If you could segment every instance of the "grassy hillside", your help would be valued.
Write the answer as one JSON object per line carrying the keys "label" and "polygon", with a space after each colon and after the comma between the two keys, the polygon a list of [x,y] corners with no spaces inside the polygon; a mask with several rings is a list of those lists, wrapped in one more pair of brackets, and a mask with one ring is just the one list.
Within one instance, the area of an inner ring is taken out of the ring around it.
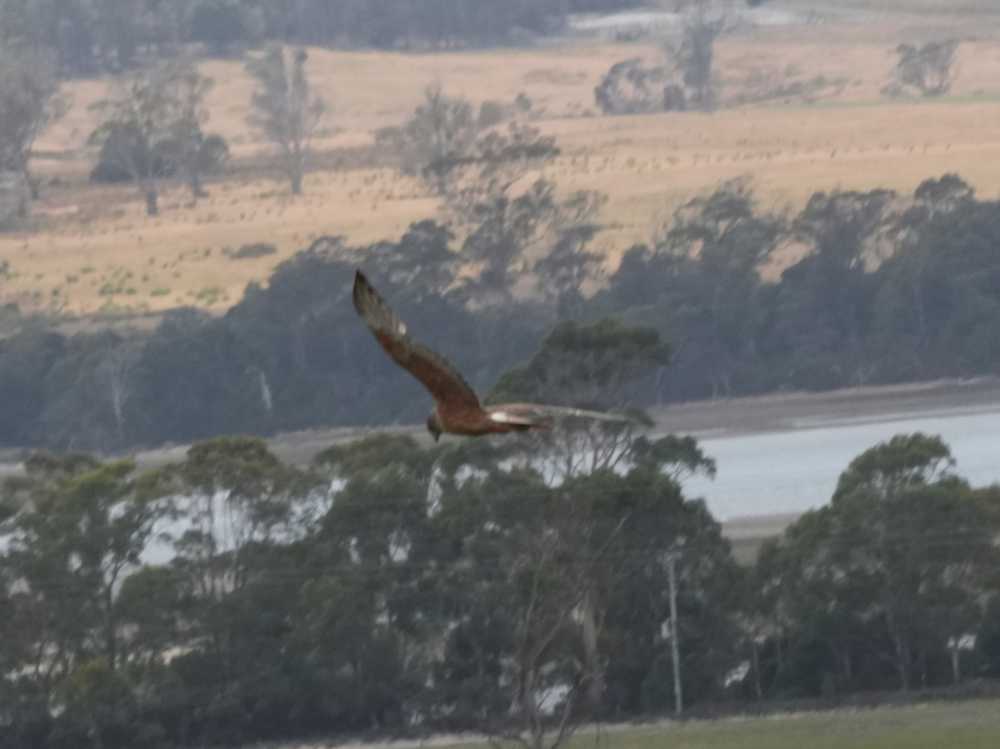
{"label": "grassy hillside", "polygon": [[[86,314],[101,310],[156,311],[187,303],[221,311],[238,300],[248,282],[265,280],[276,264],[321,234],[339,234],[358,244],[398,235],[411,221],[432,216],[439,206],[419,185],[387,168],[335,168],[340,150],[370,146],[374,129],[402,121],[418,101],[425,86],[438,81],[453,95],[509,101],[523,91],[535,102],[539,127],[558,136],[564,154],[545,171],[565,189],[597,189],[611,196],[602,217],[608,228],[601,243],[611,265],[630,243],[648,240],[679,203],[727,178],[749,176],[756,182],[762,201],[777,208],[799,206],[814,190],[884,186],[907,192],[927,177],[957,171],[985,195],[992,196],[1000,179],[1000,47],[990,22],[980,14],[937,16],[922,24],[912,16],[883,10],[870,17],[740,32],[719,42],[718,69],[726,96],[749,95],[775,83],[813,80],[822,75],[828,83],[814,103],[788,97],[710,114],[673,114],[610,118],[595,113],[592,90],[610,64],[631,56],[656,57],[655,47],[590,41],[528,49],[437,54],[313,51],[312,78],[333,109],[317,147],[327,152],[323,169],[307,176],[305,197],[295,200],[259,166],[268,148],[246,125],[251,86],[239,60],[205,61],[202,70],[215,79],[208,128],[227,136],[237,161],[234,173],[210,186],[211,196],[193,207],[185,191],[175,187],[164,194],[162,216],[149,220],[129,188],[90,187],[84,179],[94,155],[84,145],[97,120],[91,105],[103,95],[107,81],[77,81],[65,87],[74,104],[68,116],[43,135],[35,169],[60,180],[36,207],[33,230],[0,235],[0,259],[9,261],[15,276],[4,283],[4,297],[25,307]],[[879,93],[891,72],[895,42],[946,33],[972,38],[960,50],[959,74],[951,95],[931,102],[886,100]],[[246,260],[230,260],[228,252],[253,241],[274,244],[277,254]]]}
{"label": "grassy hillside", "polygon": [[964,703],[916,705],[907,707],[780,715],[761,718],[739,718],[603,730],[596,737],[593,731],[582,732],[568,745],[573,749],[596,746],[606,749],[804,749],[937,749],[946,746],[950,749],[991,749],[1000,744],[1000,703],[993,701],[972,701]]}
{"label": "grassy hillside", "polygon": [[[1000,703],[985,701],[967,703],[772,717],[768,718],[694,723],[664,730],[638,730],[608,737],[607,746],[613,749],[658,749],[662,748],[705,749],[839,749],[937,749],[946,745],[951,749],[990,749],[1000,744]],[[576,744],[582,747],[592,740],[582,736]]]}

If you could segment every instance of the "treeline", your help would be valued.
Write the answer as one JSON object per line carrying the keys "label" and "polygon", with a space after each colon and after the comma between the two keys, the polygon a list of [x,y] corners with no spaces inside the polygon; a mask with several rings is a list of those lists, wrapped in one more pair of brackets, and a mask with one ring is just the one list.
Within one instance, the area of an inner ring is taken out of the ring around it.
{"label": "treeline", "polygon": [[[0,494],[0,747],[18,749],[202,746],[365,734],[382,736],[441,730],[475,730],[498,738],[520,735],[531,748],[558,745],[580,721],[656,716],[673,710],[676,665],[685,710],[750,709],[802,698],[846,699],[869,692],[979,683],[983,689],[1000,674],[1000,587],[995,540],[1000,529],[1000,493],[971,488],[955,474],[947,446],[933,436],[904,434],[864,452],[844,471],[829,507],[808,514],[763,550],[755,566],[741,569],[704,504],[683,496],[684,477],[715,468],[692,440],[674,437],[651,441],[630,431],[585,430],[577,424],[540,441],[460,442],[424,449],[410,438],[382,435],[328,449],[305,469],[284,464],[254,438],[222,438],[194,445],[182,462],[142,474],[129,462],[103,463],[82,455],[35,455]],[[670,566],[675,571],[677,619],[670,620]],[[568,461],[585,442],[600,459]],[[675,631],[679,660],[670,654]]]}
{"label": "treeline", "polygon": [[[556,201],[552,185],[540,182],[522,197],[484,200],[460,247],[447,228],[430,220],[415,225],[399,240],[356,249],[325,239],[281,265],[265,287],[251,286],[242,301],[219,319],[189,309],[170,312],[152,334],[62,334],[31,324],[0,343],[0,400],[5,403],[0,445],[101,451],[195,440],[226,433],[263,434],[314,427],[423,422],[430,401],[418,384],[389,362],[357,318],[349,297],[355,267],[363,266],[419,338],[453,360],[480,391],[488,392],[502,372],[525,361],[559,322],[614,318],[655,328],[674,350],[673,364],[630,384],[627,398],[641,405],[794,389],[810,390],[996,373],[1000,357],[999,202],[978,199],[959,177],[949,176],[923,183],[911,198],[885,191],[817,193],[796,216],[761,211],[747,183],[730,183],[683,206],[655,245],[633,247],[613,274],[600,279],[599,230],[586,195]],[[762,278],[762,268],[799,256],[778,278]],[[529,299],[513,295],[527,268],[535,283]],[[590,299],[583,292],[595,280],[602,289]],[[467,272],[475,263],[485,263],[478,277]],[[529,263],[527,246],[543,251]]]}
{"label": "treeline", "polygon": [[508,42],[526,34],[544,34],[560,29],[570,12],[614,10],[639,4],[634,0],[382,0],[183,0],[152,3],[141,0],[3,0],[0,4],[0,21],[4,36],[25,39],[56,50],[63,72],[72,75],[128,69],[147,56],[170,50],[179,44],[204,43],[217,52],[269,40],[322,45],[355,45],[387,48],[423,46],[443,47]]}

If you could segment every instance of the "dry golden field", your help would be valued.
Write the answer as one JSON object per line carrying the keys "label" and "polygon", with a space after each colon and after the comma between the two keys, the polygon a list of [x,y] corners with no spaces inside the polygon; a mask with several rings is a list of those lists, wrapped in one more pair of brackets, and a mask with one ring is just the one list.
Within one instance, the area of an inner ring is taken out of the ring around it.
{"label": "dry golden field", "polygon": [[[958,171],[985,196],[996,196],[1000,180],[1000,15],[984,0],[959,0],[968,13],[933,13],[942,3],[920,0],[854,1],[842,5],[861,14],[832,23],[740,31],[719,42],[717,66],[725,99],[750,93],[760,80],[808,80],[820,75],[838,83],[814,102],[773,100],[704,114],[669,114],[613,118],[596,115],[592,90],[608,67],[626,57],[657,55],[655,47],[594,41],[556,44],[524,50],[415,54],[313,50],[310,60],[314,84],[332,106],[317,148],[328,153],[323,164],[336,163],[336,150],[370,146],[374,129],[403,121],[431,82],[472,100],[510,100],[523,91],[536,103],[538,127],[557,136],[563,154],[544,171],[564,189],[594,189],[606,193],[604,246],[611,266],[628,244],[649,239],[679,203],[729,177],[750,176],[763,204],[777,209],[798,207],[813,192],[820,189],[890,187],[907,193],[927,177]],[[292,200],[285,185],[253,167],[268,150],[246,124],[251,87],[239,61],[212,61],[201,66],[217,83],[209,99],[209,130],[221,132],[232,143],[236,170],[209,185],[211,196],[194,206],[179,185],[166,188],[159,218],[146,219],[141,202],[128,187],[90,187],[84,180],[94,154],[85,145],[97,117],[89,105],[102,97],[108,81],[78,81],[65,86],[74,103],[69,115],[46,132],[38,146],[37,173],[61,178],[35,207],[31,230],[0,235],[0,258],[10,263],[14,276],[3,284],[4,301],[80,315],[101,311],[156,311],[188,303],[219,311],[238,301],[248,281],[264,281],[276,265],[320,235],[342,235],[356,244],[398,236],[411,221],[434,216],[439,206],[419,185],[387,168],[329,168],[308,174],[304,196]],[[889,78],[897,42],[951,34],[963,39],[956,82],[949,96],[930,102],[885,99],[879,92]],[[279,253],[257,259],[232,261],[225,252],[251,242],[274,243]],[[810,6],[809,0],[788,0],[784,6]]]}

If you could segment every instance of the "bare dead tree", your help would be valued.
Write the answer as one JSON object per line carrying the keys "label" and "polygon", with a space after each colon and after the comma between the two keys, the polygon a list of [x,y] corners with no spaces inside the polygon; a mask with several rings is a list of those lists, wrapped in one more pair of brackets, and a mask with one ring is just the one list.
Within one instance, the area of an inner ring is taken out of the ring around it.
{"label": "bare dead tree", "polygon": [[725,11],[716,7],[712,0],[694,0],[688,4],[679,40],[664,40],[663,49],[668,61],[679,77],[687,94],[687,104],[692,108],[708,111],[715,107],[716,95],[714,79],[715,45],[718,38],[727,30],[729,23]]}
{"label": "bare dead tree", "polygon": [[174,142],[180,131],[199,130],[200,102],[209,84],[190,64],[182,60],[174,60],[126,75],[115,82],[110,97],[99,102],[94,106],[104,114],[102,125],[91,135],[91,143],[102,146],[102,158],[130,176],[145,198],[147,215],[158,215],[159,182],[170,170]]}
{"label": "bare dead tree", "polygon": [[37,183],[31,178],[29,164],[34,143],[47,126],[64,115],[68,105],[68,98],[59,95],[55,61],[47,51],[16,43],[5,43],[0,49],[0,172],[12,172],[22,175],[34,198],[38,195]]}
{"label": "bare dead tree", "polygon": [[448,187],[448,169],[429,169],[429,165],[439,165],[451,159],[461,159],[469,156],[482,129],[481,124],[470,102],[464,98],[448,96],[439,84],[425,88],[424,98],[407,121],[400,127],[383,128],[376,133],[376,143],[395,151],[399,156],[403,173],[422,176],[437,194],[444,194]]}
{"label": "bare dead tree", "polygon": [[175,85],[177,111],[171,134],[171,159],[188,184],[194,202],[206,195],[202,182],[204,173],[219,166],[228,156],[228,148],[220,136],[207,136],[202,128],[209,117],[203,101],[215,82],[200,74],[192,64],[178,76]]}
{"label": "bare dead tree", "polygon": [[289,180],[292,194],[301,194],[303,177],[310,153],[310,145],[327,108],[325,100],[313,94],[306,69],[308,54],[304,49],[295,50],[290,61],[283,46],[273,44],[259,57],[249,59],[245,66],[257,85],[252,101],[253,109],[249,122],[279,149],[281,165]]}
{"label": "bare dead tree", "polygon": [[126,407],[134,392],[134,376],[141,353],[141,346],[131,343],[124,343],[111,350],[99,367],[99,376],[106,387],[108,402],[114,418],[118,439],[122,441],[126,422]]}

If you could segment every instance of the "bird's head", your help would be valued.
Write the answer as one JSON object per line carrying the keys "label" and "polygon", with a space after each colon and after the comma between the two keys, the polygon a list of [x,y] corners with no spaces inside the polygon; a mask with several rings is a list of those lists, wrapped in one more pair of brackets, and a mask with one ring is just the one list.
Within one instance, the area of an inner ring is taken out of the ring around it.
{"label": "bird's head", "polygon": [[438,441],[443,430],[438,419],[436,411],[435,411],[430,414],[427,420],[426,424],[428,432],[431,434],[436,442]]}

